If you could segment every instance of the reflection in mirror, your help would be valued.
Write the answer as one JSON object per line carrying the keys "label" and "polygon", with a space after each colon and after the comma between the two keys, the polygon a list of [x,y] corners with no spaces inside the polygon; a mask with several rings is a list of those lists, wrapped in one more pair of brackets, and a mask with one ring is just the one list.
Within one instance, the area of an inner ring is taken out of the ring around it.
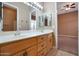
{"label": "reflection in mirror", "polygon": [[48,19],[46,15],[44,21],[44,26],[48,26]]}
{"label": "reflection in mirror", "polygon": [[31,12],[31,30],[36,30],[36,11],[35,10]]}
{"label": "reflection in mirror", "polygon": [[43,16],[39,16],[39,22],[38,20],[39,24],[38,23],[39,27],[40,28],[41,28],[45,25],[44,24]]}
{"label": "reflection in mirror", "polygon": [[45,28],[52,28],[52,14],[50,13],[46,14],[48,13],[44,13],[40,16],[39,17],[39,28],[42,28],[40,27]]}
{"label": "reflection in mirror", "polygon": [[17,9],[12,6],[5,4],[3,4],[3,29],[1,30],[6,31],[16,31],[17,29]]}
{"label": "reflection in mirror", "polygon": [[2,2],[4,3],[0,3],[0,31],[5,31],[3,32],[8,31],[19,31],[32,30],[36,30],[37,24],[36,26],[37,22],[38,19],[37,18],[38,16],[38,12],[39,14],[41,13],[37,11],[41,11],[43,8],[38,2],[34,3],[36,2],[24,2],[26,3],[22,2],[15,2],[17,3],[13,2]]}

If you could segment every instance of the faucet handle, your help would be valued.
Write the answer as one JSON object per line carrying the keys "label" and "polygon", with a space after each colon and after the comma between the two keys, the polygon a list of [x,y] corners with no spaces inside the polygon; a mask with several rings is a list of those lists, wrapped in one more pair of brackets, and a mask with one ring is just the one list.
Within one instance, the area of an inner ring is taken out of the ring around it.
{"label": "faucet handle", "polygon": [[16,37],[16,35],[20,35],[20,32],[16,32],[15,35]]}

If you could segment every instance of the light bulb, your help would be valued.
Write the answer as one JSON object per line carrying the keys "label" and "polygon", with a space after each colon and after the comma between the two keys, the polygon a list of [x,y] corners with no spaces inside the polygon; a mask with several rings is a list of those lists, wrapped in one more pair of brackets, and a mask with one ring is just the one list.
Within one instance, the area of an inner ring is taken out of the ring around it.
{"label": "light bulb", "polygon": [[66,10],[70,10],[70,8],[66,8]]}

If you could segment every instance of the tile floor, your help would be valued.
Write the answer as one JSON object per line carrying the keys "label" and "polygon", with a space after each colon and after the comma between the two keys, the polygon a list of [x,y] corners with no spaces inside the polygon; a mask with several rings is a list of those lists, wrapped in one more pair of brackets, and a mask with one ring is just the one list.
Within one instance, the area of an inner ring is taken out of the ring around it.
{"label": "tile floor", "polygon": [[75,55],[61,50],[53,49],[52,49],[47,56],[77,56]]}
{"label": "tile floor", "polygon": [[56,55],[57,56],[76,56],[76,55],[63,51],[59,50]]}

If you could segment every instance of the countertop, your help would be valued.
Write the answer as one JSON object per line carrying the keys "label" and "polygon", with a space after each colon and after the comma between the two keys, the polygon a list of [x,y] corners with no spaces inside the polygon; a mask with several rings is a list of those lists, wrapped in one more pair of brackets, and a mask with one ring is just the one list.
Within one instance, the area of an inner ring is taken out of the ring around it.
{"label": "countertop", "polygon": [[54,31],[52,30],[43,30],[42,32],[40,31],[30,31],[20,32],[20,34],[18,35],[13,34],[5,35],[0,36],[0,44],[8,42],[16,41],[17,40],[21,40],[25,38],[29,38],[37,36],[46,34],[51,33]]}

